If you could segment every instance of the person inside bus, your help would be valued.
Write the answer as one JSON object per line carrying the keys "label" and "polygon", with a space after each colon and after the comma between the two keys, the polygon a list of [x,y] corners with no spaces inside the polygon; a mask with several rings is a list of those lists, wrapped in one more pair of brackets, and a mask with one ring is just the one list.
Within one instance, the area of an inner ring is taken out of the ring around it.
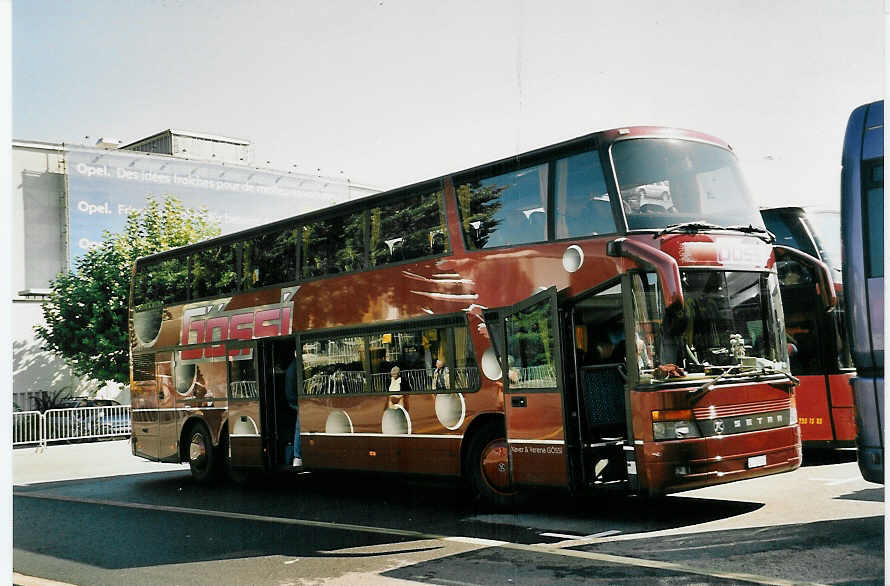
{"label": "person inside bus", "polygon": [[435,369],[432,376],[433,388],[435,390],[440,390],[449,388],[450,384],[450,375],[449,370],[441,359],[437,359],[436,362]]}
{"label": "person inside bus", "polygon": [[292,466],[296,468],[302,468],[302,463],[300,447],[300,431],[299,414],[297,390],[297,375],[296,371],[297,367],[296,352],[296,348],[294,351],[294,357],[287,369],[285,375],[285,383],[284,387],[286,400],[288,404],[295,414]]}
{"label": "person inside bus", "polygon": [[409,385],[406,379],[401,376],[400,368],[397,366],[393,366],[390,373],[391,379],[388,391],[392,393],[400,394],[405,392],[410,391]]}

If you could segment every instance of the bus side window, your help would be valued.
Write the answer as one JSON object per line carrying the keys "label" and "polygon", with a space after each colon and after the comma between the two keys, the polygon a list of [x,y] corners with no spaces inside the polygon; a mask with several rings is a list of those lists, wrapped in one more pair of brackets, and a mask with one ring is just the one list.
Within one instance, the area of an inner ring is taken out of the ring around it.
{"label": "bus side window", "polygon": [[158,302],[167,304],[186,300],[187,271],[186,258],[172,258],[139,267],[134,284],[134,306],[139,306],[146,303]]}
{"label": "bus side window", "polygon": [[883,164],[879,163],[870,169],[866,169],[863,174],[866,189],[863,210],[867,216],[864,220],[868,242],[867,246],[868,254],[866,269],[868,278],[883,277],[884,273],[883,247],[884,241],[883,218]]}
{"label": "bus side window", "polygon": [[310,278],[333,274],[356,271],[364,268],[364,224],[365,212],[361,211],[311,222],[303,226],[302,233],[301,274],[302,278]]}
{"label": "bus side window", "polygon": [[589,151],[556,161],[555,180],[555,238],[560,239],[614,233],[616,229],[608,192],[597,151]]}
{"label": "bus side window", "polygon": [[548,166],[545,164],[462,184],[456,189],[465,239],[470,249],[480,249],[545,241],[547,237],[547,194]]}
{"label": "bus side window", "polygon": [[367,388],[364,362],[365,348],[364,338],[359,336],[348,336],[336,338],[322,338],[309,340],[302,344],[303,385],[302,395],[356,394],[365,392]]}
{"label": "bus side window", "polygon": [[294,227],[276,232],[259,235],[251,240],[246,240],[243,244],[243,248],[241,268],[241,288],[244,290],[293,281],[297,279],[296,257],[297,243],[299,236],[299,229]]}
{"label": "bus side window", "polygon": [[467,327],[443,327],[416,329],[403,329],[369,335],[369,349],[372,392],[388,392],[392,367],[399,367],[403,383],[411,391],[439,392],[455,390],[476,390],[480,382]]}
{"label": "bus side window", "polygon": [[370,257],[372,266],[377,266],[392,262],[414,259],[441,253],[445,251],[445,215],[440,191],[424,194],[414,195],[371,209]]}
{"label": "bus side window", "polygon": [[197,298],[228,294],[236,290],[237,284],[235,265],[234,245],[227,244],[212,247],[193,253],[192,258],[191,283],[191,298]]}

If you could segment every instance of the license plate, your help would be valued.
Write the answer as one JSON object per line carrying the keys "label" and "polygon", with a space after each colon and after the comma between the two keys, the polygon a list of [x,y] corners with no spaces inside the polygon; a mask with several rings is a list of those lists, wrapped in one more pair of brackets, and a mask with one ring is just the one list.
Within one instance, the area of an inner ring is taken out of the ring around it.
{"label": "license plate", "polygon": [[747,458],[747,467],[749,469],[758,467],[765,466],[767,462],[766,455],[758,455],[760,456],[755,456]]}

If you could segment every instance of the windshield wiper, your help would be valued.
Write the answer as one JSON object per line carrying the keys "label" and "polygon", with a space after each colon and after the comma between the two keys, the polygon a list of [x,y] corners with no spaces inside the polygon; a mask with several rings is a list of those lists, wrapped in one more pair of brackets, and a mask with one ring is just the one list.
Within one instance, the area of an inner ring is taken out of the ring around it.
{"label": "windshield wiper", "polygon": [[770,244],[776,241],[775,236],[767,230],[750,224],[746,226],[741,225],[731,226],[723,226],[703,221],[694,221],[669,225],[660,232],[654,235],[653,240],[667,233],[687,233],[692,234],[704,230],[716,230],[735,231],[754,235],[759,238]]}
{"label": "windshield wiper", "polygon": [[766,229],[754,226],[750,224],[747,226],[741,226],[743,225],[724,227],[725,230],[737,231],[752,234],[770,244],[775,243],[776,239],[775,235]]}
{"label": "windshield wiper", "polygon": [[789,372],[772,367],[763,367],[756,371],[756,374],[760,375],[779,374],[784,376],[792,383],[791,387],[792,389],[800,384],[800,380],[796,377],[789,373]]}
{"label": "windshield wiper", "polygon": [[721,230],[725,229],[724,227],[711,223],[703,221],[696,221],[692,222],[689,222],[673,224],[667,226],[660,232],[654,235],[653,240],[665,234],[672,233],[687,233],[692,234],[704,230]]}
{"label": "windshield wiper", "polygon": [[741,368],[738,366],[734,366],[726,370],[716,377],[695,389],[688,391],[689,399],[692,405],[706,394],[722,379],[730,374],[734,370]]}

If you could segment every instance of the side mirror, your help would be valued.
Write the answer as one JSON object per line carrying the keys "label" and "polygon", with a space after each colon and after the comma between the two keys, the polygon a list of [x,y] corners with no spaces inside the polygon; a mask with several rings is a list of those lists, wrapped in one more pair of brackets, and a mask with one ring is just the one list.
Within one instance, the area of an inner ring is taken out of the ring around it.
{"label": "side mirror", "polygon": [[642,242],[625,238],[619,238],[607,243],[607,255],[613,257],[625,257],[645,266],[650,266],[654,268],[661,283],[666,308],[673,308],[678,311],[684,304],[682,289],[678,264],[674,258],[662,251]]}
{"label": "side mirror", "polygon": [[815,275],[819,294],[824,306],[828,312],[832,310],[837,306],[837,295],[830,267],[818,259],[797,249],[781,245],[774,245],[773,248],[777,264],[783,263],[781,268],[786,269],[790,272],[795,270],[795,266],[807,269]]}

